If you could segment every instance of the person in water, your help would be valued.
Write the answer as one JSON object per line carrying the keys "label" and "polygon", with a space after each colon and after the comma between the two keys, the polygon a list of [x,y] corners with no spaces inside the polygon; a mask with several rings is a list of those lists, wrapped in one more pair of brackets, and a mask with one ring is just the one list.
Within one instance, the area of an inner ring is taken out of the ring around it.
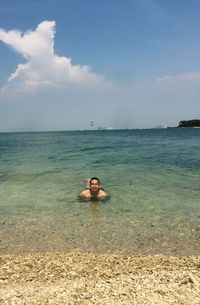
{"label": "person in water", "polygon": [[108,195],[100,186],[100,181],[97,177],[93,177],[90,179],[86,179],[87,183],[87,188],[80,193],[80,197],[83,199],[102,199],[107,197]]}

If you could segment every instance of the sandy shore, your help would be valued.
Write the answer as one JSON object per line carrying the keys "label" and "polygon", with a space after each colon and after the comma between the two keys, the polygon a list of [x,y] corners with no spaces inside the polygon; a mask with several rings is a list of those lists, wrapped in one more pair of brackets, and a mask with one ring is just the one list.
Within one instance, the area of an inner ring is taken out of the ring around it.
{"label": "sandy shore", "polygon": [[0,255],[0,304],[65,304],[69,305],[78,304],[87,305],[91,304],[102,305],[118,305],[122,304],[127,305],[131,304],[166,305],[178,304],[187,305],[200,305],[200,256],[180,257],[152,256],[132,256],[86,253],[74,253],[17,254],[9,255]]}

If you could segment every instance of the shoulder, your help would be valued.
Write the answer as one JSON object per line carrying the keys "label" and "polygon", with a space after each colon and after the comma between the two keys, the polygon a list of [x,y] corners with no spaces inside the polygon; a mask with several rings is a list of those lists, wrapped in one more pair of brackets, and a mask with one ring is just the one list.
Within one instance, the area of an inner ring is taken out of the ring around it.
{"label": "shoulder", "polygon": [[104,190],[100,189],[98,197],[107,197],[108,195]]}
{"label": "shoulder", "polygon": [[89,189],[87,189],[83,190],[80,194],[80,197],[88,198],[91,197]]}

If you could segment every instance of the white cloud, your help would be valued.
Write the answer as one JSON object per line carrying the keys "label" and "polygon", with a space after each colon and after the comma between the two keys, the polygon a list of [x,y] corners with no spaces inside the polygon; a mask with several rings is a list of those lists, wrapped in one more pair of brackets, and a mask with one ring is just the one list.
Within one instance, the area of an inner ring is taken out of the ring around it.
{"label": "white cloud", "polygon": [[186,73],[178,75],[173,75],[175,76],[170,75],[166,75],[161,77],[156,78],[155,82],[159,84],[176,84],[186,82],[189,84],[192,82],[193,83],[200,83],[200,72],[189,72],[191,73]]}
{"label": "white cloud", "polygon": [[42,21],[37,27],[35,31],[28,31],[24,33],[16,30],[6,31],[0,28],[0,40],[22,55],[27,62],[23,64],[19,63],[15,71],[11,74],[3,88],[0,88],[4,91],[8,91],[8,89],[17,92],[22,92],[31,90],[35,91],[39,88],[48,87],[62,87],[69,89],[76,87],[87,88],[108,87],[109,85],[103,76],[97,74],[91,71],[90,66],[73,65],[70,58],[58,56],[54,51],[55,21]]}

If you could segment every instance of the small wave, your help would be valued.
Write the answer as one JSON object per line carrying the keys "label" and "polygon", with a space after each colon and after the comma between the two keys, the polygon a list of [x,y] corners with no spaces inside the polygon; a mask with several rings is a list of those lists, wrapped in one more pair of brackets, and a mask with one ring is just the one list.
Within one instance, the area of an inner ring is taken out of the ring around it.
{"label": "small wave", "polygon": [[40,172],[32,173],[31,176],[34,177],[39,177],[51,174],[59,173],[62,171],[60,169],[56,169],[54,170],[45,170]]}
{"label": "small wave", "polygon": [[85,152],[89,151],[102,150],[113,149],[113,147],[111,146],[101,146],[97,147],[93,147],[83,148],[79,151]]}

